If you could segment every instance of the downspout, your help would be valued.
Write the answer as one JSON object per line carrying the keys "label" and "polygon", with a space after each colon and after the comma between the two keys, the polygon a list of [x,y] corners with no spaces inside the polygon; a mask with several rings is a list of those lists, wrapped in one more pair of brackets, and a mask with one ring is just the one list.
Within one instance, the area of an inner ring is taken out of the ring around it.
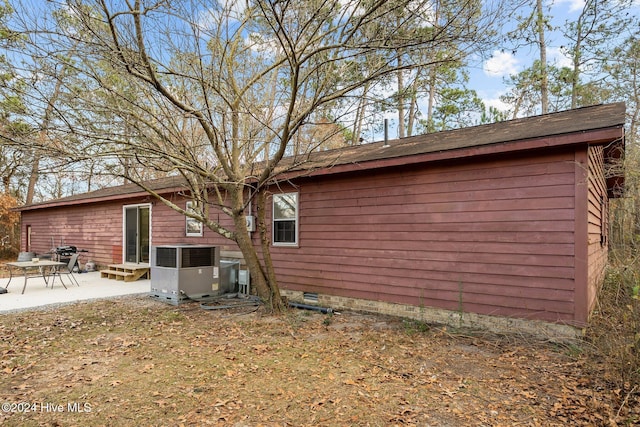
{"label": "downspout", "polygon": [[304,309],[309,310],[318,311],[325,314],[332,314],[334,309],[330,308],[316,306],[297,303],[291,302],[287,303],[290,307]]}

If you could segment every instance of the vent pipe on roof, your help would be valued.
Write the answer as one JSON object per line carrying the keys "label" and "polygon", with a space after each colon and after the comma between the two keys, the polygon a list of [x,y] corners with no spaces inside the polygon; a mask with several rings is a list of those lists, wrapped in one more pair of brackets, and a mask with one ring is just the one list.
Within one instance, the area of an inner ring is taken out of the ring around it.
{"label": "vent pipe on roof", "polygon": [[390,145],[388,141],[388,119],[385,118],[384,121],[384,142],[383,147],[389,147]]}

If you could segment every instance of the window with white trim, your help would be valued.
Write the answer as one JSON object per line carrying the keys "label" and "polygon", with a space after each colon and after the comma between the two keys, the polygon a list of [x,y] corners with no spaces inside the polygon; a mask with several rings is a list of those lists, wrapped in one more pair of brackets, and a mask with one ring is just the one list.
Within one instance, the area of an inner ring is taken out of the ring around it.
{"label": "window with white trim", "polygon": [[273,245],[297,245],[298,241],[298,193],[273,194],[273,224],[272,231]]}
{"label": "window with white trim", "polygon": [[[196,237],[203,236],[203,224],[199,221],[186,215],[186,236],[194,236]],[[195,203],[192,201],[186,201],[186,212],[195,212]]]}

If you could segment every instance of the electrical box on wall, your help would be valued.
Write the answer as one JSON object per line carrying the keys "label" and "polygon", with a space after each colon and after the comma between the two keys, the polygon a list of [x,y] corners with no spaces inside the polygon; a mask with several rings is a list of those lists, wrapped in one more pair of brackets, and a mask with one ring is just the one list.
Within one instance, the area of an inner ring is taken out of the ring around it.
{"label": "electrical box on wall", "polygon": [[246,222],[246,226],[249,232],[254,232],[255,230],[255,219],[253,215],[247,215],[249,216],[245,216]]}

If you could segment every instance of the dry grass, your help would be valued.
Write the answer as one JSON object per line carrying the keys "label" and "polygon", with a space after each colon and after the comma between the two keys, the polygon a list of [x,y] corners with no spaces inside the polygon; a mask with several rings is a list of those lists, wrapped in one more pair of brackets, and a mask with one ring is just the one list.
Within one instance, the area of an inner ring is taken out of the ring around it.
{"label": "dry grass", "polygon": [[177,426],[183,425],[286,426],[492,425],[614,425],[639,420],[637,397],[625,401],[586,366],[592,362],[572,347],[553,347],[539,342],[484,336],[455,336],[446,331],[396,319],[349,313],[329,316],[307,311],[292,311],[280,317],[261,316],[260,311],[206,311],[193,304],[174,307],[140,297],[75,304],[54,310],[25,312],[0,316],[0,368],[2,375],[0,402],[4,402],[0,424],[8,426],[77,426],[120,425]]}
{"label": "dry grass", "polygon": [[626,396],[636,395],[640,393],[640,257],[627,255],[621,257],[619,252],[614,252],[610,255],[611,260],[609,268],[587,331],[586,339],[593,345],[586,348],[590,351],[592,358],[600,361],[604,369],[602,373],[607,381]]}

